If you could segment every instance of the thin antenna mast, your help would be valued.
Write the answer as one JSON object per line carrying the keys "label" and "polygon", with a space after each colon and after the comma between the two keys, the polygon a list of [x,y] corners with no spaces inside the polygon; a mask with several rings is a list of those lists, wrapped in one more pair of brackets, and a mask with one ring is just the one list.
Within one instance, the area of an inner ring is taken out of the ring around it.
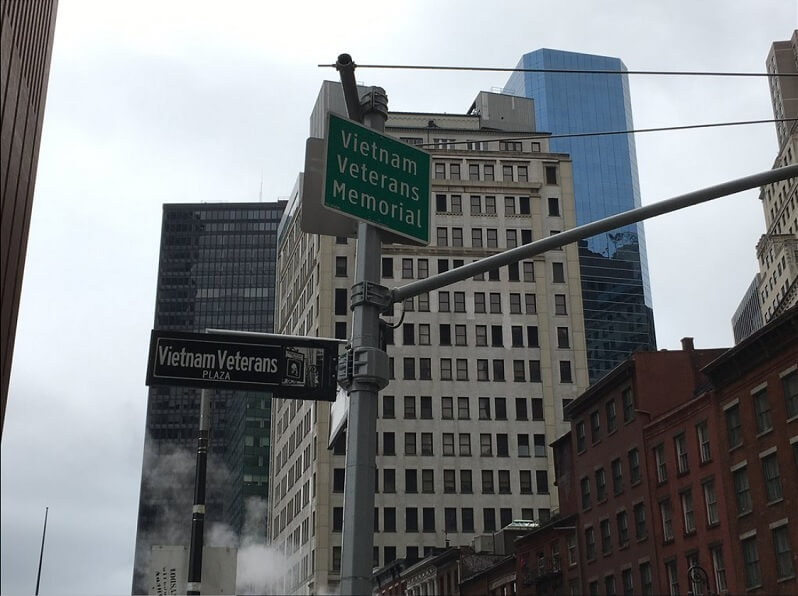
{"label": "thin antenna mast", "polygon": [[46,507],[42,540],[38,568],[36,584],[35,595],[38,596],[39,591],[42,563],[45,541],[47,521],[48,514],[49,510],[49,506]]}

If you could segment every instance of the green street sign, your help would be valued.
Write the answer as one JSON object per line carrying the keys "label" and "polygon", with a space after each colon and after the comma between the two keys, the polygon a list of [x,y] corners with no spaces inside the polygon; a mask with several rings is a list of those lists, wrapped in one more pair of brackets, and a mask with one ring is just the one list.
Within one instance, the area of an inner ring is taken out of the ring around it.
{"label": "green street sign", "polygon": [[348,119],[329,112],[326,145],[323,206],[382,228],[408,239],[414,244],[429,245],[430,156],[427,152],[377,132]]}

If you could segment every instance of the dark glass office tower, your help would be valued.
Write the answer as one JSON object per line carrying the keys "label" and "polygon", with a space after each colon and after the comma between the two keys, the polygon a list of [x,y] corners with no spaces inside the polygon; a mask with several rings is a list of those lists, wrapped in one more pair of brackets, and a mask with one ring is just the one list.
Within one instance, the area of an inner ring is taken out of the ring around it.
{"label": "dark glass office tower", "polygon": [[[634,224],[591,238],[579,244],[582,287],[590,382],[594,382],[636,350],[656,350],[652,305],[643,224]],[[557,135],[627,130],[633,129],[632,112],[627,75],[605,74],[576,74],[545,72],[515,72],[508,81],[504,92],[535,99],[536,129]],[[641,206],[634,136],[613,135],[555,138],[550,139],[550,150],[570,154],[572,160],[577,226]],[[624,72],[626,68],[621,59],[546,49],[524,54],[517,68],[615,71]]]}
{"label": "dark glass office tower", "polygon": [[[220,329],[271,332],[273,328],[277,229],[285,206],[285,200],[274,203],[164,204],[155,314],[155,329],[201,332],[208,329]],[[198,389],[154,387],[149,390],[133,584],[133,594],[147,594],[151,545],[185,545],[189,543],[200,397]],[[258,525],[256,532],[266,538],[265,502],[268,498],[271,398],[269,393],[218,391],[211,395],[211,413],[206,514],[206,531],[215,524],[227,525],[236,537],[241,537],[245,523]]]}

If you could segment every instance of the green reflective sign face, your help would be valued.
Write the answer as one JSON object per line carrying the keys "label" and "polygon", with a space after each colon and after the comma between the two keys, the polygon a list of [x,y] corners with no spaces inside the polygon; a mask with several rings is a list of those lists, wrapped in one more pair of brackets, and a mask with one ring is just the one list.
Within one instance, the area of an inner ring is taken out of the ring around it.
{"label": "green reflective sign face", "polygon": [[348,119],[330,113],[328,119],[328,133],[326,143],[325,174],[323,205],[413,240],[415,244],[429,244],[429,200],[430,158],[428,153],[365,127]]}

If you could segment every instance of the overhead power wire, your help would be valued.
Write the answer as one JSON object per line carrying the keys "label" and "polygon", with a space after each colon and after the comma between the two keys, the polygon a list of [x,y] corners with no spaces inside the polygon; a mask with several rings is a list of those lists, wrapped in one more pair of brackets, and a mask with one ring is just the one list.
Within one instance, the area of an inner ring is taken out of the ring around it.
{"label": "overhead power wire", "polygon": [[[784,118],[780,119],[769,119],[698,124],[677,126],[660,127],[613,131],[605,131],[581,133],[539,134],[528,136],[519,136],[485,139],[484,142],[493,142],[527,140],[569,138],[619,135],[669,131],[722,127],[784,122],[796,122],[798,118]],[[475,138],[470,140],[460,141],[446,141],[446,146],[461,145],[483,141],[482,139]],[[422,147],[436,147],[441,143],[422,143],[415,146]]]}
{"label": "overhead power wire", "polygon": [[[597,74],[630,75],[686,76],[740,77],[798,77],[798,73],[737,72],[701,71],[634,70],[606,70],[584,69],[533,68],[486,67],[464,66],[416,65],[361,64],[356,64],[356,68],[379,69],[390,69],[450,71],[497,72],[557,73],[562,74]],[[317,64],[321,68],[331,67],[335,69],[336,64]]]}

